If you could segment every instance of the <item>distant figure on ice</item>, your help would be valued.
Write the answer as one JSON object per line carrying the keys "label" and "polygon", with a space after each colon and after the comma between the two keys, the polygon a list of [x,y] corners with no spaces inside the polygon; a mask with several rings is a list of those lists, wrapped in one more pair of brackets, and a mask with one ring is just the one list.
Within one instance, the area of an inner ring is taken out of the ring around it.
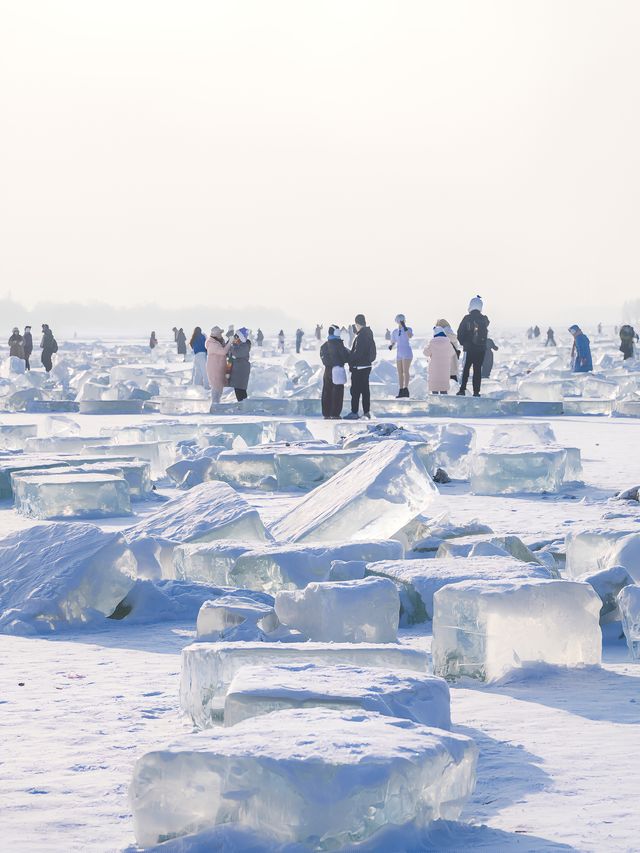
{"label": "distant figure on ice", "polygon": [[295,336],[296,344],[296,353],[299,354],[301,350],[302,340],[304,336],[304,332],[300,327],[296,331],[296,338]]}
{"label": "distant figure on ice", "polygon": [[340,419],[342,410],[344,395],[344,388],[347,379],[345,367],[349,360],[349,353],[340,336],[336,325],[330,325],[327,340],[320,348],[320,356],[324,369],[322,393],[322,414],[325,419]]}
{"label": "distant figure on ice", "polygon": [[602,333],[602,323],[598,323],[597,329],[598,335],[601,335]]}
{"label": "distant figure on ice", "polygon": [[227,370],[227,357],[232,345],[230,341],[225,342],[222,329],[217,325],[212,328],[205,345],[207,354],[206,366],[208,381],[211,392],[212,405],[219,403],[225,386]]}
{"label": "distant figure on ice", "polygon": [[21,335],[18,327],[14,327],[11,335],[8,340],[9,350],[9,356],[24,360],[24,355],[23,336]]}
{"label": "distant figure on ice", "polygon": [[436,321],[436,326],[442,328],[451,344],[453,349],[451,358],[450,377],[453,381],[458,382],[459,359],[461,352],[461,346],[455,333],[447,320],[443,318]]}
{"label": "distant figure on ice", "polygon": [[206,338],[202,331],[201,327],[195,327],[190,340],[190,346],[194,354],[194,359],[192,375],[192,384],[208,389],[209,385],[207,374],[207,359]]}
{"label": "distant figure on ice", "polygon": [[554,335],[554,330],[550,327],[548,327],[546,335],[547,335],[545,343],[545,347],[552,346],[557,346]]}
{"label": "distant figure on ice", "polygon": [[621,343],[619,348],[623,355],[623,361],[634,357],[634,342],[638,342],[638,335],[630,324],[625,324],[620,327],[619,335]]}
{"label": "distant figure on ice", "polygon": [[23,344],[25,363],[25,369],[30,372],[30,358],[33,351],[33,339],[30,325],[26,325],[25,328],[23,338]]}
{"label": "distant figure on ice", "polygon": [[533,329],[533,335],[534,339],[536,339],[540,337],[541,331],[538,325],[535,325]]}
{"label": "distant figure on ice", "polygon": [[317,324],[315,328],[315,336],[318,341],[320,341],[322,337],[322,325],[318,324]]}
{"label": "distant figure on ice", "polygon": [[355,316],[355,335],[349,358],[349,363],[351,374],[351,412],[346,415],[346,419],[359,419],[360,398],[362,399],[363,417],[370,419],[370,395],[369,378],[373,364],[377,356],[377,352],[373,332],[366,324],[366,319],[362,313]]}
{"label": "distant figure on ice", "polygon": [[391,331],[387,328],[385,332],[385,340],[387,341],[391,341]]}
{"label": "distant figure on ice", "polygon": [[530,340],[532,340],[534,336],[533,329],[533,327],[529,327],[527,331],[527,338]]}
{"label": "distant figure on ice", "polygon": [[572,372],[589,372],[593,370],[591,351],[589,338],[582,331],[578,325],[575,324],[569,327],[569,332],[573,335],[574,339],[571,356]]}
{"label": "distant figure on ice", "polygon": [[150,335],[149,344],[149,346],[150,350],[154,350],[158,345],[158,342],[155,331],[152,331]]}
{"label": "distant figure on ice", "polygon": [[229,381],[229,385],[234,388],[237,401],[240,402],[247,398],[247,391],[251,367],[250,360],[251,341],[249,339],[249,332],[247,328],[243,327],[236,331],[232,340],[231,351],[231,369]]}
{"label": "distant figure on ice", "polygon": [[494,363],[494,359],[493,352],[499,349],[491,337],[487,337],[485,356],[482,364],[481,375],[484,380],[490,378]]}
{"label": "distant figure on ice", "polygon": [[448,394],[452,365],[452,357],[456,357],[453,345],[442,326],[436,325],[433,329],[433,337],[424,349],[424,355],[429,359],[428,372],[428,387],[432,394]]}
{"label": "distant figure on ice", "polygon": [[184,332],[182,326],[178,331],[176,336],[177,354],[185,357],[187,352],[186,345],[186,336]]}
{"label": "distant figure on ice", "polygon": [[390,351],[397,347],[397,358],[396,362],[399,382],[399,391],[395,398],[408,398],[410,395],[408,386],[410,379],[410,366],[413,359],[413,350],[410,342],[413,335],[412,329],[406,325],[405,315],[399,313],[394,320],[397,324],[397,328],[393,330],[389,347]]}
{"label": "distant figure on ice", "polygon": [[263,345],[264,339],[264,335],[260,327],[259,329],[258,327],[256,335],[256,340],[257,346],[262,347]]}
{"label": "distant figure on ice", "polygon": [[52,369],[52,355],[58,351],[58,344],[48,324],[42,324],[42,333],[43,333],[40,346],[41,350],[41,362],[48,374]]}
{"label": "distant figure on ice", "polygon": [[278,342],[278,352],[284,353],[285,349],[285,335],[283,330],[281,329],[278,334],[277,338]]}
{"label": "distant figure on ice", "polygon": [[465,353],[465,358],[460,387],[457,394],[462,396],[466,395],[466,389],[470,371],[473,366],[473,396],[480,397],[482,363],[485,357],[488,333],[489,319],[482,313],[483,303],[479,295],[471,299],[468,313],[461,322],[457,332],[458,339]]}
{"label": "distant figure on ice", "polygon": [[178,330],[178,328],[174,326],[172,329],[174,337],[174,342],[177,342]]}

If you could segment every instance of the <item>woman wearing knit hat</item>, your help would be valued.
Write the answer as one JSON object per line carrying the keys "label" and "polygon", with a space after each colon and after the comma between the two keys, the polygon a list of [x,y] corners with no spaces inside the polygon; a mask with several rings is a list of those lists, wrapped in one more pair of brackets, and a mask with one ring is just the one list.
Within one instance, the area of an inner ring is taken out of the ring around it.
{"label": "woman wearing knit hat", "polygon": [[211,393],[212,405],[220,402],[221,396],[225,386],[225,381],[227,366],[227,355],[231,347],[231,342],[225,343],[222,329],[217,325],[212,328],[209,336],[206,341],[207,362],[206,367]]}
{"label": "woman wearing knit hat", "polygon": [[231,344],[231,353],[232,365],[229,380],[229,385],[234,388],[237,401],[240,402],[247,398],[247,391],[251,367],[250,360],[251,341],[249,339],[249,331],[245,326],[236,331]]}
{"label": "woman wearing knit hat", "polygon": [[394,318],[398,328],[393,330],[389,347],[390,351],[397,347],[397,369],[399,381],[399,392],[396,396],[397,398],[410,397],[409,391],[410,367],[413,357],[413,353],[410,341],[413,336],[413,332],[411,328],[406,325],[406,320],[404,314],[399,314]]}
{"label": "woman wearing knit hat", "polygon": [[458,382],[459,359],[461,352],[461,347],[457,337],[451,326],[447,320],[443,318],[436,320],[436,326],[441,327],[445,333],[453,348],[452,353],[450,373],[450,377],[453,381]]}
{"label": "woman wearing knit hat", "polygon": [[452,361],[452,354],[455,358],[454,348],[445,331],[441,326],[435,326],[433,330],[433,337],[424,350],[424,354],[429,359],[428,376],[429,391],[433,394],[448,394]]}

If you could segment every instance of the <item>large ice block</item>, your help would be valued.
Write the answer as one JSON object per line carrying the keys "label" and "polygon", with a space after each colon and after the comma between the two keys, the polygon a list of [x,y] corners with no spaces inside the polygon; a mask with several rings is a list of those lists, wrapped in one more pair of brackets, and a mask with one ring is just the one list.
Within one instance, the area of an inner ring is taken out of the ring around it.
{"label": "large ice block", "polygon": [[275,449],[273,446],[255,447],[245,450],[224,450],[217,456],[215,466],[215,475],[217,479],[222,480],[235,487],[254,488],[260,488],[265,480],[275,487],[276,480]]}
{"label": "large ice block", "polygon": [[118,460],[113,463],[107,462],[94,462],[80,465],[62,464],[57,467],[41,469],[28,469],[15,472],[11,474],[12,491],[17,502],[26,479],[33,477],[49,476],[55,474],[82,475],[91,473],[116,475],[125,479],[131,500],[145,500],[154,496],[150,475],[150,468],[148,462],[141,460]]}
{"label": "large ice block", "polygon": [[289,708],[329,707],[338,709],[357,708],[444,729],[451,727],[449,687],[444,679],[427,675],[416,675],[406,671],[391,672],[383,669],[338,665],[330,667],[315,664],[243,666],[231,682],[225,701],[224,714],[224,726],[235,725],[245,719]]}
{"label": "large ice block", "polygon": [[623,588],[634,583],[633,578],[623,566],[615,565],[610,568],[603,569],[583,575],[578,579],[591,585],[599,596],[602,604],[600,615],[600,622],[618,621],[621,617],[618,610],[617,597]]}
{"label": "large ice block", "polygon": [[122,536],[117,533],[105,533],[95,526],[79,523],[52,523],[39,525],[14,533],[0,541],[0,632],[23,634],[48,633],[70,624],[81,625],[94,619],[97,614],[109,615],[134,584],[135,562]]}
{"label": "large ice block", "polygon": [[232,821],[259,833],[267,848],[299,843],[306,849],[326,850],[351,846],[389,824],[400,825],[411,821],[420,827],[440,818],[456,820],[474,787],[477,747],[468,737],[370,712],[318,708],[286,710],[247,720],[231,728],[215,729],[186,736],[168,748],[144,754],[135,765],[130,795],[136,841],[142,847]]}
{"label": "large ice block", "polygon": [[328,480],[362,455],[362,450],[343,450],[327,446],[326,448],[292,447],[277,451],[275,455],[275,464],[278,489],[284,491],[297,489],[304,490],[309,490]]}
{"label": "large ice block", "polygon": [[427,652],[398,644],[290,642],[242,642],[216,643],[198,642],[183,648],[180,690],[181,708],[191,719],[196,726],[203,727],[219,721],[229,685],[240,668],[247,665],[316,663],[329,666],[342,664],[426,673],[428,666]]}
{"label": "large ice block", "polygon": [[556,445],[556,438],[551,423],[535,422],[511,423],[495,427],[489,444],[493,447],[511,447],[545,445]]}
{"label": "large ice block", "polygon": [[[262,634],[268,634],[278,627],[279,621],[274,609],[274,602],[271,597],[261,593],[244,590],[236,590],[226,595],[203,603],[198,614],[196,627],[198,640],[218,641],[220,639],[228,639],[225,634],[231,629],[235,629],[234,639],[262,639]],[[241,628],[242,636],[237,636],[237,628]]]}
{"label": "large ice block", "polygon": [[640,583],[640,532],[634,532],[617,540],[613,545],[610,553],[606,559],[606,567],[619,566],[624,567],[629,573],[636,583]]}
{"label": "large ice block", "polygon": [[126,456],[143,459],[149,462],[151,467],[151,473],[154,478],[163,479],[166,475],[166,470],[175,460],[175,444],[171,441],[151,441],[137,443],[90,446],[89,451],[92,455],[101,456]]}
{"label": "large ice block", "polygon": [[589,584],[560,580],[529,579],[506,581],[467,581],[442,587],[434,596],[434,606],[432,651],[434,673],[449,679],[467,676],[489,682],[499,679],[518,668],[540,664],[574,667],[600,664],[602,639],[599,621],[601,600]]}
{"label": "large ice block", "polygon": [[284,589],[302,589],[310,582],[330,580],[331,564],[336,561],[371,561],[389,559],[400,559],[405,555],[401,543],[393,540],[383,541],[379,540],[363,541],[336,543],[327,542],[320,545],[302,544],[269,545],[245,551],[228,570],[226,582],[232,585],[262,590],[272,594]]}
{"label": "large ice block", "polygon": [[628,529],[602,528],[590,528],[592,529],[569,531],[565,536],[566,561],[565,569],[568,576],[574,578],[616,564],[612,559],[613,552],[617,542],[625,538],[634,532]]}
{"label": "large ice block", "polygon": [[44,472],[40,475],[29,475],[15,480],[20,484],[15,495],[15,507],[20,514],[39,519],[74,518],[101,518],[131,515],[131,507],[128,486],[123,477],[104,473],[64,473],[48,474]]}
{"label": "large ice block", "polygon": [[622,589],[617,598],[617,602],[622,621],[622,626],[630,653],[634,660],[640,660],[640,586],[636,585],[628,585]]}
{"label": "large ice block", "polygon": [[182,545],[175,549],[173,556],[176,577],[192,581],[225,585],[229,584],[229,574],[239,557],[251,549],[251,545],[232,541],[219,540],[210,542]]}
{"label": "large ice block", "polygon": [[0,450],[23,450],[26,440],[37,435],[37,426],[34,424],[0,424]]}
{"label": "large ice block", "polygon": [[104,437],[100,436],[95,437],[76,435],[66,435],[62,434],[43,437],[40,438],[36,437],[28,438],[25,442],[24,451],[30,453],[65,454],[79,454],[90,448],[93,453],[93,447],[104,444]]}
{"label": "large ice block", "polygon": [[568,454],[564,448],[534,447],[518,447],[490,448],[474,454],[470,460],[471,491],[476,494],[497,495],[515,493],[559,493],[564,481]]}
{"label": "large ice block", "polygon": [[236,539],[249,542],[262,542],[270,539],[257,511],[226,483],[212,481],[195,487],[164,505],[160,509],[126,531],[127,538],[132,541],[147,537],[171,540],[177,543],[204,542],[219,539]]}
{"label": "large ice block", "polygon": [[416,515],[434,504],[439,497],[438,491],[412,446],[406,442],[393,440],[379,443],[306,496],[289,512],[273,525],[272,532],[276,539],[283,541],[308,541],[347,540],[390,537]]}
{"label": "large ice block", "polygon": [[400,604],[397,587],[390,579],[369,577],[361,580],[338,582],[310,583],[304,590],[282,591],[276,595],[275,609],[281,623],[300,632],[307,639],[324,642],[383,643],[395,642],[397,638]]}
{"label": "large ice block", "polygon": [[476,556],[465,558],[419,559],[373,562],[367,565],[367,574],[389,578],[397,584],[400,592],[402,624],[411,624],[433,619],[433,597],[438,590],[446,585],[468,580],[482,582],[493,580],[550,578],[549,571],[544,566],[525,563],[511,557],[489,556]]}

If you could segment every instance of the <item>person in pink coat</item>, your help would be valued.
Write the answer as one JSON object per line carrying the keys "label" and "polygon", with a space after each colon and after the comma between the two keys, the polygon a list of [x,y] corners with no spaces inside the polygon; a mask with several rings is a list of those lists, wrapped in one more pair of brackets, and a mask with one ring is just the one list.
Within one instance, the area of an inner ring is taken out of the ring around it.
{"label": "person in pink coat", "polygon": [[433,338],[424,349],[424,353],[429,360],[428,377],[429,390],[434,394],[448,394],[451,371],[452,357],[455,353],[453,346],[442,326],[435,326],[433,332]]}
{"label": "person in pink coat", "polygon": [[210,334],[206,341],[207,361],[206,369],[211,391],[212,404],[218,403],[220,399],[225,386],[225,378],[227,370],[227,355],[231,347],[231,341],[225,344],[222,329],[215,325],[211,330]]}

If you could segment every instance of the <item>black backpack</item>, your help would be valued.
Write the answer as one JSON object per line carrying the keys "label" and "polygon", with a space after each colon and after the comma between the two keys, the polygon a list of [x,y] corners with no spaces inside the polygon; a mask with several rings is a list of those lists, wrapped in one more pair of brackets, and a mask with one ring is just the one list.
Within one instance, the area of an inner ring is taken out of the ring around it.
{"label": "black backpack", "polygon": [[468,317],[465,324],[463,340],[460,342],[464,345],[480,349],[486,348],[488,333],[487,324],[483,315],[480,315],[480,318]]}

